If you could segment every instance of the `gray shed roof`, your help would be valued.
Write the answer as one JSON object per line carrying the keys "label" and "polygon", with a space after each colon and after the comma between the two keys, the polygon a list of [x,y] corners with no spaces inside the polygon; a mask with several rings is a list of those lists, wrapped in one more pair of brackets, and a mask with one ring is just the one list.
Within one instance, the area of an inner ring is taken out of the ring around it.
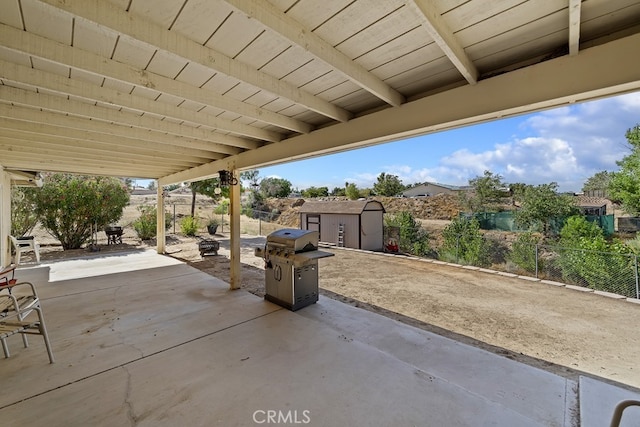
{"label": "gray shed roof", "polygon": [[353,214],[358,215],[365,211],[379,211],[386,212],[381,202],[370,200],[357,200],[355,201],[313,201],[305,202],[300,209],[300,213],[315,214],[321,213],[340,214]]}

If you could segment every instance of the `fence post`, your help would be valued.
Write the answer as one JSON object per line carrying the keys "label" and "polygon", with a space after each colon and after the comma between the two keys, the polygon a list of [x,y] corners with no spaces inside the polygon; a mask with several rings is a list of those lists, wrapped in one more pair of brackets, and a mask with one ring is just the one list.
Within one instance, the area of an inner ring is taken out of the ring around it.
{"label": "fence post", "polygon": [[638,259],[637,255],[634,256],[635,272],[635,278],[636,294],[636,298],[640,299],[639,276],[638,278]]}
{"label": "fence post", "polygon": [[176,234],[176,205],[177,204],[173,203],[173,217],[172,215],[173,223],[173,234]]}
{"label": "fence post", "polygon": [[538,260],[539,262],[538,255],[538,244],[536,244],[535,247],[535,277],[538,278],[538,267],[539,269]]}

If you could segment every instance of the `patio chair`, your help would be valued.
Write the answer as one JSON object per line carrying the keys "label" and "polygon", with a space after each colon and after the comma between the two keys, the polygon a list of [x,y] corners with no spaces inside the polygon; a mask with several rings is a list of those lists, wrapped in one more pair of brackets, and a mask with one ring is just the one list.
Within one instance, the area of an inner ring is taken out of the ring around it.
{"label": "patio chair", "polygon": [[40,253],[39,251],[40,247],[38,243],[33,238],[23,239],[18,239],[13,236],[9,236],[10,239],[15,251],[15,264],[18,265],[20,264],[21,254],[27,252],[34,251],[36,259],[39,264],[40,261]]}
{"label": "patio chair", "polygon": [[[0,270],[0,296],[4,296],[0,301],[0,321],[12,314],[17,314],[18,320],[23,321],[31,312],[36,307],[40,309],[40,301],[34,285],[29,282],[18,282],[15,276],[15,272],[16,264]],[[28,347],[28,340],[25,334],[21,334],[25,348]],[[3,341],[3,347],[7,344]],[[9,352],[7,348],[5,355]]]}
{"label": "patio chair", "polygon": [[[8,312],[5,316],[0,318],[0,339],[5,357],[6,358],[10,357],[9,349],[6,341],[9,336],[16,334],[22,334],[23,338],[27,334],[37,334],[42,336],[46,347],[50,363],[55,362],[41,309],[39,306],[32,306],[28,312],[35,311],[37,314],[37,319],[34,318],[28,319],[28,315],[27,311],[22,311],[15,307],[16,310]],[[3,299],[9,300],[12,304],[16,300],[10,295],[0,295],[0,304],[4,303]]]}

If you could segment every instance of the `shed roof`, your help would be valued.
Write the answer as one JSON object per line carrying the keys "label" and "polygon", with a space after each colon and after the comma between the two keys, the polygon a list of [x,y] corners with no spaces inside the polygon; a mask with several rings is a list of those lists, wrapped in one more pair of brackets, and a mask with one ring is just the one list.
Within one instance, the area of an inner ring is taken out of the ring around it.
{"label": "shed roof", "polygon": [[351,214],[358,215],[365,211],[379,211],[386,212],[381,202],[370,200],[357,200],[355,201],[315,201],[305,202],[300,209],[300,213],[319,213],[342,214]]}

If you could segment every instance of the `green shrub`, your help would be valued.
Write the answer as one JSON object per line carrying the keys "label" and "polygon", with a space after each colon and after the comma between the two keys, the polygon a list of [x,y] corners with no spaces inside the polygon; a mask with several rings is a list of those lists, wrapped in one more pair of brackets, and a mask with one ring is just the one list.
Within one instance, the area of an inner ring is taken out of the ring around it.
{"label": "green shrub", "polygon": [[181,232],[186,236],[195,236],[200,226],[199,222],[197,217],[187,216],[182,219],[180,224]]}
{"label": "green shrub", "polygon": [[38,218],[36,214],[36,202],[39,189],[30,187],[17,187],[13,186],[11,190],[11,236],[21,237],[29,234],[38,222]]}
{"label": "green shrub", "polygon": [[[140,215],[132,224],[133,227],[140,239],[144,240],[148,240],[156,237],[157,233],[157,211],[155,206],[139,206],[138,208]],[[169,227],[171,222],[170,217],[166,214],[165,219],[166,227]]]}
{"label": "green shrub", "polygon": [[[536,246],[539,242],[539,240],[532,232],[526,232],[519,235],[513,244],[512,249],[507,258],[510,261],[525,271],[532,273],[536,271]],[[540,259],[538,259],[538,268],[542,270],[542,263]]]}
{"label": "green shrub", "polygon": [[559,254],[554,263],[560,268],[565,281],[594,289],[615,292],[628,296],[635,296],[635,257],[631,248],[618,240],[608,242],[598,226],[581,217],[571,217],[561,231],[560,246],[556,250]]}
{"label": "green shrub", "polygon": [[85,176],[66,174],[54,174],[46,177],[42,188],[37,192],[36,205],[36,213],[45,229],[60,242],[64,250],[79,248],[91,238],[92,227],[96,226],[100,229],[107,225],[120,219],[124,208],[129,202],[129,193],[125,184],[117,178]]}
{"label": "green shrub", "polygon": [[470,219],[459,217],[453,220],[443,231],[444,242],[440,251],[440,258],[447,261],[476,266],[485,267],[490,265],[489,253],[483,237],[480,231],[479,222],[474,218]]}
{"label": "green shrub", "polygon": [[399,227],[400,231],[400,237],[399,246],[402,250],[419,256],[423,256],[427,255],[431,252],[428,233],[422,227],[420,223],[416,221],[411,213],[407,211],[403,211],[395,215],[389,215],[385,216],[385,222],[387,226]]}
{"label": "green shrub", "polygon": [[228,199],[224,199],[213,209],[214,214],[227,214],[229,211],[229,201]]}

